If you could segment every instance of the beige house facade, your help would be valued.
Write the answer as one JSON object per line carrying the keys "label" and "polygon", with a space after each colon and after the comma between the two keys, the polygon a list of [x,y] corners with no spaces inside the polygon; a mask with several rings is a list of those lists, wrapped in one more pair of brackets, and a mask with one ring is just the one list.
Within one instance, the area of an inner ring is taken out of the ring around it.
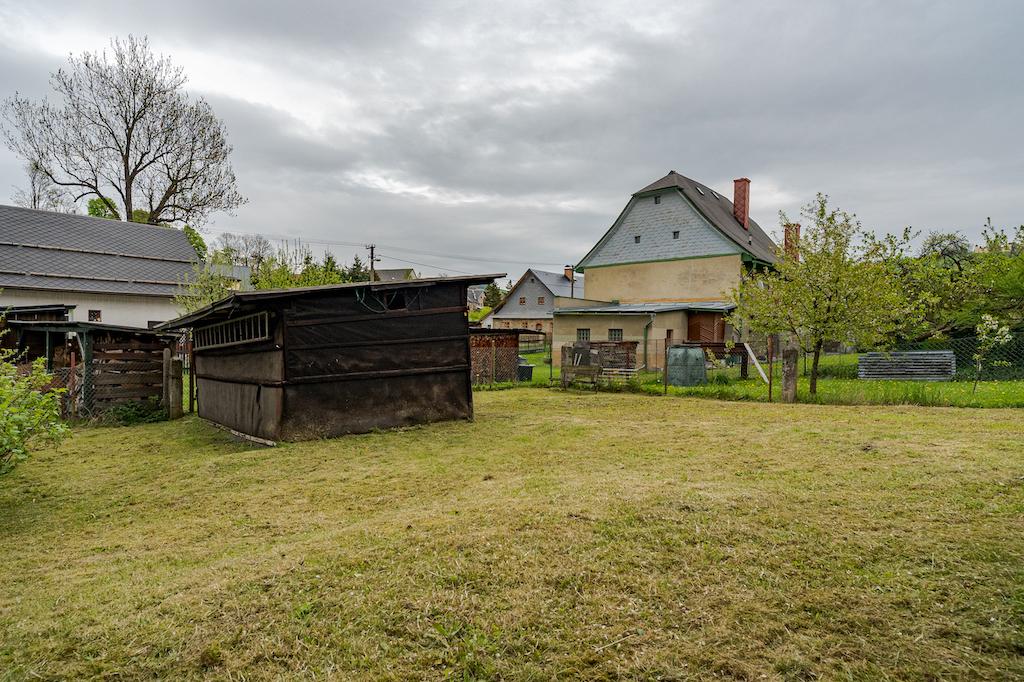
{"label": "beige house facade", "polygon": [[557,299],[553,316],[553,360],[559,363],[562,346],[578,341],[619,340],[638,341],[638,361],[650,366],[660,366],[659,356],[669,344],[682,341],[722,342],[732,334],[724,318],[732,308],[729,295],[749,268],[770,267],[776,258],[776,245],[748,215],[750,181],[744,178],[735,181],[733,201],[709,187],[673,172],[633,194],[614,223],[575,268],[587,277],[587,301]]}

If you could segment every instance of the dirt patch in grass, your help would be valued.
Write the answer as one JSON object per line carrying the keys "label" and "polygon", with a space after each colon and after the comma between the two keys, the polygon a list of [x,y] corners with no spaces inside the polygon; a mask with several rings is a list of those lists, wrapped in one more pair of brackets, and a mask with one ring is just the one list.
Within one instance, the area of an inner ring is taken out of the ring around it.
{"label": "dirt patch in grass", "polygon": [[128,428],[82,430],[59,449],[40,453],[0,483],[0,556],[4,556],[4,587],[0,595],[0,668],[8,678],[122,677],[131,678],[330,676],[348,679],[621,679],[990,678],[1024,676],[1024,442],[1019,413],[1000,410],[792,406],[626,395],[519,390],[476,394],[477,421],[253,450],[194,419]]}

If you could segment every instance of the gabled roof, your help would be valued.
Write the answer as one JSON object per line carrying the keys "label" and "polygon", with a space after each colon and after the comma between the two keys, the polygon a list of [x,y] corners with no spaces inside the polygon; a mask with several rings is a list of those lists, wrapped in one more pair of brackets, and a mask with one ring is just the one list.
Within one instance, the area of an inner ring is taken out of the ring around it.
{"label": "gabled roof", "polygon": [[[564,271],[558,273],[540,270],[533,268],[528,268],[509,292],[514,292],[523,282],[527,277],[531,275],[554,296],[563,297],[572,297],[583,298],[584,288],[584,275],[580,274],[575,275],[575,284],[565,277]],[[511,299],[511,293],[504,297],[500,304],[493,309],[486,317],[494,317],[505,305]]]}
{"label": "gabled roof", "polygon": [[584,275],[577,275],[575,279],[575,284],[567,278],[565,276],[564,272],[551,272],[530,268],[527,272],[532,272],[538,281],[546,287],[554,296],[567,297],[574,293],[579,298],[583,292]]}
{"label": "gabled roof", "polygon": [[0,205],[0,287],[164,296],[175,296],[180,285],[192,272],[199,258],[184,233],[178,229],[17,207]]}
{"label": "gabled roof", "polygon": [[[753,219],[748,219],[748,230],[733,215],[733,203],[725,196],[706,186],[671,170],[667,175],[639,190],[632,195],[633,199],[668,190],[675,190],[681,193],[684,197],[709,224],[757,260],[773,264],[776,260],[776,246],[772,240]],[[625,215],[629,203],[610,228],[579,263],[584,263],[609,236]]]}
{"label": "gabled roof", "polygon": [[384,282],[410,280],[416,278],[416,271],[412,268],[398,268],[396,269],[375,269],[374,273],[376,277],[376,281],[382,281]]}

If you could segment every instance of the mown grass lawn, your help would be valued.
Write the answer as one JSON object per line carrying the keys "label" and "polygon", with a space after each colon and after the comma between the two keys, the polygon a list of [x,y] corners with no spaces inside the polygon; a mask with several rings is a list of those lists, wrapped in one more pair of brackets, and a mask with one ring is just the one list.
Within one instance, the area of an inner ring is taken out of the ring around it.
{"label": "mown grass lawn", "polygon": [[1024,430],[1019,411],[901,407],[788,406],[632,395],[525,390],[477,393],[477,420],[266,449],[249,449],[196,419],[134,427],[81,429],[59,449],[42,452],[0,481],[2,588],[0,592],[0,672],[10,679],[151,678],[526,679],[1005,679],[1024,675]]}

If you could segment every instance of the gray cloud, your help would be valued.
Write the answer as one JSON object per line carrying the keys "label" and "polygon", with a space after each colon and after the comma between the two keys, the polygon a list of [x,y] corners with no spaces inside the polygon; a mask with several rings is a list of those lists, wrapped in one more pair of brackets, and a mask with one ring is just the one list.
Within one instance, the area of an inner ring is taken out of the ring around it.
{"label": "gray cloud", "polygon": [[[1015,3],[717,3],[648,7],[640,14],[630,5],[582,3],[385,3],[372,8],[346,4],[214,3],[186,2],[158,7],[91,4],[85,10],[55,2],[42,9],[0,4],[0,22],[8,27],[0,54],[3,91],[45,92],[46,74],[62,61],[41,36],[52,35],[71,49],[101,49],[112,34],[141,33],[188,68],[195,91],[209,100],[229,126],[239,182],[251,201],[234,216],[219,216],[211,229],[283,234],[313,240],[378,243],[436,252],[508,260],[495,263],[382,250],[385,255],[428,263],[444,271],[522,270],[522,263],[572,263],[605,231],[632,192],[673,168],[729,193],[733,177],[751,177],[754,216],[766,229],[774,228],[780,208],[791,214],[821,190],[873,229],[961,229],[976,239],[986,215],[999,225],[1020,224],[1019,191],[1024,175],[1017,128],[1024,97],[1017,36],[1024,10]],[[0,188],[21,182],[19,161],[0,151]],[[346,259],[357,247],[335,248]]]}

